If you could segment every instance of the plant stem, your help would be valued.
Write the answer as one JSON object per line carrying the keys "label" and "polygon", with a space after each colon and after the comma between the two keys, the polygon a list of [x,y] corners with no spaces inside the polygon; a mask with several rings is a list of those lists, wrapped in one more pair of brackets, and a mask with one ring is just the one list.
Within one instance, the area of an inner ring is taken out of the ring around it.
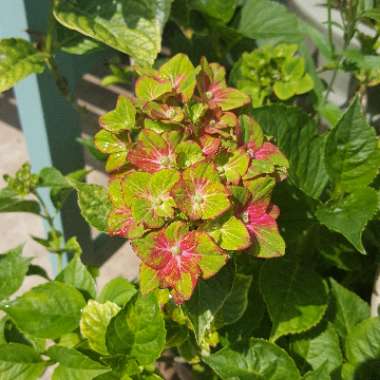
{"label": "plant stem", "polygon": [[333,39],[332,19],[331,12],[331,0],[328,0],[327,4],[327,8],[328,26],[328,37],[331,50],[331,51],[334,57],[335,54],[335,47]]}

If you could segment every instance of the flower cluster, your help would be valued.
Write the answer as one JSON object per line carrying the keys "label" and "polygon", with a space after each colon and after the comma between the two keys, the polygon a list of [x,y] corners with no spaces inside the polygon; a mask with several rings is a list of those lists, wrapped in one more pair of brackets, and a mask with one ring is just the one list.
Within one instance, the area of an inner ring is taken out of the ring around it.
{"label": "flower cluster", "polygon": [[314,85],[313,80],[309,74],[305,73],[305,63],[303,57],[295,55],[299,46],[292,44],[280,44],[274,47],[269,45],[256,49],[249,53],[243,53],[241,59],[235,63],[231,75],[231,79],[234,85],[252,97],[252,106],[258,107],[269,103],[273,95],[282,100],[287,100],[294,96],[306,93],[313,89]]}
{"label": "flower cluster", "polygon": [[279,211],[270,201],[271,192],[277,181],[285,178],[288,162],[275,145],[266,140],[260,127],[251,117],[241,112],[251,99],[241,91],[227,86],[224,67],[204,60],[195,68],[186,55],[178,54],[156,70],[140,69],[140,76],[136,83],[134,99],[120,97],[115,109],[99,118],[102,128],[95,138],[95,144],[100,151],[109,155],[105,168],[113,174],[108,188],[113,207],[108,220],[110,234],[130,239],[135,251],[142,261],[140,272],[140,283],[143,293],[160,287],[170,289],[177,304],[189,299],[199,278],[208,278],[218,272],[231,254],[241,251],[248,251],[257,256],[265,258],[284,255],[284,243],[278,231],[276,221]]}

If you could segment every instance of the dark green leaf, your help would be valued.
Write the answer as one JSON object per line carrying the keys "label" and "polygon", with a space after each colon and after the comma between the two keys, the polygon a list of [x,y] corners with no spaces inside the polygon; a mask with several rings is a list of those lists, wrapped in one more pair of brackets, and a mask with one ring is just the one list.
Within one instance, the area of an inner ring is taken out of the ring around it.
{"label": "dark green leaf", "polygon": [[13,320],[19,329],[35,337],[55,339],[66,333],[69,333],[79,326],[81,310],[85,305],[84,299],[80,292],[70,285],[58,282],[51,282],[36,287],[21,296],[15,300],[7,304],[3,305],[3,309]]}
{"label": "dark green leaf", "polygon": [[170,12],[171,0],[120,0],[109,2],[105,2],[101,0],[89,0],[85,2],[79,2],[72,0],[60,0],[55,2],[54,14],[58,21],[66,27],[72,29],[103,43],[131,56],[140,64],[152,64],[161,49],[161,34]]}
{"label": "dark green leaf", "polygon": [[100,375],[111,370],[98,362],[91,359],[87,356],[76,350],[60,346],[53,346],[47,351],[47,355],[60,365],[55,369],[52,380],[91,380]]}
{"label": "dark green leaf", "polygon": [[0,40],[0,93],[14,86],[17,82],[34,73],[42,73],[45,68],[45,54],[40,52],[29,42],[22,39],[11,38]]}
{"label": "dark green leaf", "polygon": [[22,258],[22,248],[21,246],[0,255],[0,300],[8,297],[18,290],[22,284],[25,276],[28,270],[30,259]]}
{"label": "dark green leaf", "polygon": [[273,1],[263,0],[257,0],[253,1],[246,1],[241,11],[241,18],[238,29],[244,36],[255,39],[273,39],[277,42],[282,41],[299,41],[302,37],[299,27],[297,17],[288,11],[286,7]]}
{"label": "dark green leaf", "polygon": [[111,354],[124,354],[136,359],[142,365],[150,364],[159,356],[164,348],[166,333],[164,319],[155,295],[152,293],[146,296],[138,295],[133,302],[129,302],[123,310],[121,311],[112,319],[107,331],[106,341],[108,350]]}
{"label": "dark green leaf", "polygon": [[318,198],[327,184],[328,178],[324,164],[323,154],[324,150],[325,139],[318,134],[317,127],[312,119],[305,113],[299,109],[287,107],[282,105],[274,105],[254,110],[253,115],[262,127],[267,135],[273,136],[278,146],[287,157],[290,163],[289,174],[289,178],[292,183],[308,195],[314,198]]}
{"label": "dark green leaf", "polygon": [[374,216],[379,207],[378,194],[373,188],[363,188],[355,191],[336,203],[329,205],[325,205],[321,207],[316,211],[316,215],[319,221],[333,231],[340,233],[359,251],[364,254],[366,253],[365,249],[362,243],[362,234],[367,224]]}
{"label": "dark green leaf", "polygon": [[191,0],[189,5],[194,9],[198,10],[203,13],[213,18],[220,20],[226,24],[232,17],[234,13],[236,6],[238,2],[237,0]]}
{"label": "dark green leaf", "polygon": [[356,294],[345,288],[333,279],[330,279],[331,293],[331,311],[329,310],[330,317],[329,318],[334,325],[339,336],[343,339],[345,339],[347,334],[353,329],[353,327],[370,316],[370,310],[369,305]]}
{"label": "dark green leaf", "polygon": [[236,273],[235,272],[232,288],[223,305],[221,309],[217,313],[215,317],[215,323],[218,328],[223,327],[221,326],[232,324],[239,320],[247,309],[248,301],[248,295],[250,288],[252,280],[252,276]]}
{"label": "dark green leaf", "polygon": [[300,380],[300,375],[296,366],[293,361],[284,350],[272,343],[258,339],[251,339],[248,345],[245,343],[238,343],[222,349],[213,354],[202,359],[224,380]]}
{"label": "dark green leaf", "polygon": [[340,340],[332,323],[324,323],[307,333],[291,338],[291,350],[306,361],[314,370],[317,370],[325,364],[328,374],[340,367],[344,361],[340,347]]}
{"label": "dark green leaf", "polygon": [[0,345],[0,380],[35,380],[39,379],[45,369],[45,364],[32,347],[26,345],[15,343],[9,343],[11,344]]}
{"label": "dark green leaf", "polygon": [[218,312],[221,308],[232,290],[233,282],[233,273],[230,266],[226,266],[216,275],[208,280],[201,280],[196,287],[190,300],[185,305],[185,310],[191,322],[198,344],[201,344],[207,331],[208,331]]}
{"label": "dark green leaf", "polygon": [[304,377],[301,379],[306,380],[331,380],[328,369],[326,364],[324,364],[316,370],[306,373]]}
{"label": "dark green leaf", "polygon": [[103,288],[100,293],[97,300],[101,303],[105,303],[107,301],[113,302],[122,307],[126,305],[130,301],[137,291],[134,285],[129,282],[125,279],[121,277],[116,277],[107,283]]}
{"label": "dark green leaf", "polygon": [[38,265],[36,265],[30,264],[28,270],[26,274],[27,276],[31,276],[36,275],[34,276],[39,276],[48,280],[50,280],[50,279],[45,269],[42,267]]}
{"label": "dark green leaf", "polygon": [[374,178],[379,171],[380,163],[380,151],[377,145],[377,140],[374,128],[370,127],[361,111],[359,99],[357,97],[350,106],[336,126],[330,133],[326,141],[325,154],[325,163],[328,174],[340,190],[348,192],[367,186]]}
{"label": "dark green leaf", "polygon": [[374,317],[361,322],[352,329],[347,336],[345,347],[346,356],[349,362],[355,369],[355,380],[377,379],[380,375],[380,317]]}
{"label": "dark green leaf", "polygon": [[92,298],[96,298],[96,287],[95,280],[87,269],[85,265],[81,261],[79,255],[75,255],[70,261],[68,265],[64,268],[62,272],[58,274],[55,280],[58,281],[69,284],[76,288],[85,294],[87,298],[91,297]]}
{"label": "dark green leaf", "polygon": [[271,341],[274,341],[284,335],[293,334],[304,332],[310,329],[320,322],[327,308],[328,294],[327,286],[319,275],[308,268],[293,260],[284,259],[265,262],[262,268],[260,278],[260,288],[267,306],[272,323]]}
{"label": "dark green leaf", "polygon": [[40,213],[40,207],[37,201],[24,199],[9,188],[5,188],[0,190],[0,212],[28,212],[38,214]]}

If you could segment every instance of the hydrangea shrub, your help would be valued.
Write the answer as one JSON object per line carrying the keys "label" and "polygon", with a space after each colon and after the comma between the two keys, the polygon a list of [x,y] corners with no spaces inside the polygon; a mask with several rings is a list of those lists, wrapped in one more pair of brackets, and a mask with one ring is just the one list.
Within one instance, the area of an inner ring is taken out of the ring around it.
{"label": "hydrangea shrub", "polygon": [[252,106],[257,107],[271,103],[271,98],[275,97],[281,100],[287,100],[296,95],[300,95],[308,92],[313,89],[314,85],[313,80],[309,74],[305,72],[305,62],[303,57],[296,55],[298,48],[297,44],[286,44],[282,43],[275,46],[266,45],[250,52],[244,52],[241,57],[234,65],[231,75],[232,82],[240,89],[252,97]]}
{"label": "hydrangea shrub", "polygon": [[190,298],[199,278],[206,279],[216,274],[232,255],[242,253],[264,258],[283,256],[285,247],[276,222],[280,210],[271,203],[271,193],[276,183],[286,177],[288,161],[275,144],[266,138],[257,122],[245,111],[251,100],[245,93],[227,85],[224,67],[203,59],[195,68],[187,56],[179,53],[156,70],[139,68],[139,77],[135,86],[135,98],[119,97],[115,109],[100,118],[101,129],[95,137],[95,144],[100,151],[108,155],[106,168],[111,174],[108,193],[113,206],[108,218],[108,230],[110,234],[131,240],[133,248],[141,260],[140,284],[143,294],[158,288],[169,288],[175,302],[181,303]]}

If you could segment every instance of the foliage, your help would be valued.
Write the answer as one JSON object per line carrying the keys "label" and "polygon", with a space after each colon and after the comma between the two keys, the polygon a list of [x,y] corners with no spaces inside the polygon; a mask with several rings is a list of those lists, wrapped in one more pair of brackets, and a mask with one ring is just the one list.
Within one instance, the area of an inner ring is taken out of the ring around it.
{"label": "foliage", "polygon": [[[0,379],[39,379],[52,365],[52,380],[88,379],[105,380],[156,380],[168,377],[169,370],[181,379],[364,380],[380,378],[380,326],[378,294],[371,292],[379,265],[380,151],[377,123],[371,109],[372,95],[379,83],[379,6],[376,1],[326,2],[326,37],[281,4],[268,0],[130,0],[98,1],[53,0],[47,34],[32,41],[9,38],[0,40],[0,91],[5,91],[30,74],[50,71],[66,99],[72,100],[71,92],[55,59],[60,51],[99,60],[98,50],[110,55],[110,74],[102,83],[126,85],[135,94],[118,98],[115,108],[99,118],[100,129],[93,138],[83,142],[104,164],[110,178],[107,188],[86,182],[86,169],[64,175],[53,167],[34,172],[26,163],[13,175],[5,175],[6,186],[0,190],[0,212],[28,212],[41,217],[48,229],[46,236],[32,238],[58,259],[58,270],[51,279],[20,245],[0,255]],[[139,280],[132,282],[123,277],[112,278],[101,290],[96,287],[97,270],[88,266],[76,237],[67,238],[56,227],[54,219],[74,192],[83,217],[96,230],[129,240],[141,260]],[[352,85],[346,104],[339,107],[331,101],[338,72],[349,73]],[[29,276],[40,276],[41,284],[23,293],[19,290]],[[311,39],[324,60],[319,62],[305,43],[305,35]],[[342,45],[333,38],[337,27],[343,30]],[[343,23],[332,22],[332,11],[339,12]],[[365,34],[359,23],[363,23],[375,33]],[[320,74],[327,71],[332,75],[328,82]]]}

